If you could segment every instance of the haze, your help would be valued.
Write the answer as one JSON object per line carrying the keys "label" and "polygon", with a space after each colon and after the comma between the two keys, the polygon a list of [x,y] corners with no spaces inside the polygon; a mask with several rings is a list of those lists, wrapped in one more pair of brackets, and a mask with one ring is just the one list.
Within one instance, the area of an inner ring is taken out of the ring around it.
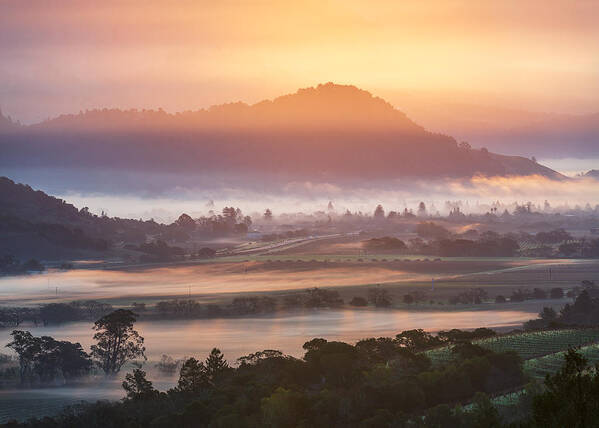
{"label": "haze", "polygon": [[0,427],[256,427],[506,427],[592,426],[599,409],[599,270],[599,2],[554,0],[289,1],[176,1],[0,0]]}
{"label": "haze", "polygon": [[[0,100],[3,111],[28,124],[61,114],[96,107],[164,108],[168,111],[179,111],[239,100],[254,102],[321,82],[350,83],[380,95],[410,112],[405,101],[429,99],[429,104],[455,102],[554,112],[582,113],[598,111],[599,88],[598,26],[599,4],[586,1],[473,2],[455,1],[415,2],[377,2],[377,8],[356,1],[306,2],[190,2],[147,1],[140,7],[138,3],[74,1],[50,2],[38,1],[25,8],[18,2],[3,2],[0,6],[0,82]],[[426,125],[425,117],[414,118]]]}

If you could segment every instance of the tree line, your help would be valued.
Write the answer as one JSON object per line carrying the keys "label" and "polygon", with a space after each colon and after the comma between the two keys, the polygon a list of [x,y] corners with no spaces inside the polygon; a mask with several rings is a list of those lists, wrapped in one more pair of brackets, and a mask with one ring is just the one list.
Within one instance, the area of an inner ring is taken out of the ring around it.
{"label": "tree line", "polygon": [[[68,426],[107,427],[137,426],[168,427],[380,427],[428,428],[449,427],[477,428],[490,427],[530,428],[574,426],[593,426],[599,406],[599,374],[582,355],[571,349],[565,354],[563,367],[554,375],[546,378],[544,388],[523,397],[526,410],[517,422],[505,424],[489,396],[523,387],[526,379],[522,370],[522,361],[515,352],[494,352],[476,345],[470,341],[495,335],[493,330],[480,328],[473,331],[449,330],[434,335],[421,330],[405,330],[394,337],[368,338],[353,344],[316,338],[305,343],[303,358],[295,358],[273,349],[255,352],[241,357],[232,366],[219,349],[214,348],[204,360],[191,357],[184,360],[180,366],[176,385],[163,393],[156,389],[144,370],[138,367],[127,373],[122,384],[125,394],[123,401],[78,405],[55,417],[21,423],[11,422],[6,427],[45,427]],[[104,316],[95,323],[94,343],[88,356],[79,345],[15,331],[9,346],[19,355],[19,370],[24,379],[54,380],[58,377],[69,379],[86,374],[94,364],[110,377],[119,372],[127,361],[144,357],[143,339],[134,329],[135,315],[130,311],[121,309]],[[424,352],[449,343],[453,358],[433,366]],[[578,305],[585,305],[584,291],[577,299]]]}
{"label": "tree line", "polygon": [[92,346],[89,354],[84,351],[79,343],[73,343],[66,341],[58,341],[48,336],[35,337],[29,331],[15,330],[11,333],[12,340],[6,346],[17,354],[19,365],[19,378],[22,385],[42,384],[52,382],[67,382],[90,374],[95,367],[109,375],[114,375],[119,372],[125,363],[140,358],[145,359],[145,353],[144,340],[133,327],[137,316],[130,310],[118,309],[102,317],[95,322],[93,328],[95,332],[93,338],[95,342]]}
{"label": "tree line", "polygon": [[[137,368],[126,375],[123,385],[126,395],[122,402],[87,404],[74,411],[21,426],[52,426],[56,425],[102,427],[134,426],[183,427],[244,427],[267,426],[275,427],[408,426],[419,421],[426,421],[425,427],[439,426],[432,423],[448,407],[452,416],[471,423],[481,420],[499,420],[486,395],[521,385],[524,380],[520,358],[513,352],[495,353],[458,338],[459,331],[447,332],[443,338],[419,330],[403,331],[395,337],[363,339],[354,345],[317,338],[304,343],[304,357],[295,358],[274,350],[259,351],[239,358],[234,366],[228,363],[221,352],[215,347],[203,362],[191,356],[181,366],[176,386],[165,392],[157,391],[143,369]],[[444,365],[433,367],[423,351],[447,341],[454,340],[453,352],[456,358]],[[455,403],[466,403],[475,399],[474,411],[453,413]]]}

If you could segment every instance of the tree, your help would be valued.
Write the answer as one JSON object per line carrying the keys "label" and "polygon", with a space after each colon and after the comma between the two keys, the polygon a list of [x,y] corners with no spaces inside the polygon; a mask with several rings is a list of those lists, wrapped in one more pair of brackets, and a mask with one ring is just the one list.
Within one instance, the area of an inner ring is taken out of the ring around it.
{"label": "tree", "polygon": [[438,338],[421,329],[410,330],[404,331],[396,336],[396,342],[401,346],[406,348],[412,352],[419,352],[441,343]]}
{"label": "tree", "polygon": [[15,330],[10,334],[14,339],[5,346],[14,350],[17,354],[19,358],[19,373],[22,384],[23,383],[32,370],[35,357],[40,349],[39,339],[34,337],[30,332],[26,331]]}
{"label": "tree", "polygon": [[138,368],[135,368],[132,373],[126,373],[125,380],[121,383],[126,392],[126,398],[130,400],[147,400],[152,399],[158,396],[159,392],[153,388],[152,382],[146,379],[146,372]]}
{"label": "tree", "polygon": [[475,427],[498,428],[502,426],[501,420],[498,412],[487,395],[478,391],[473,398],[472,417]]}
{"label": "tree", "polygon": [[196,223],[194,219],[186,213],[182,213],[179,217],[175,222],[176,225],[187,231],[193,231],[196,227]]}
{"label": "tree", "polygon": [[211,352],[205,362],[206,374],[208,379],[212,383],[225,372],[230,368],[222,353],[219,349],[213,348]]}
{"label": "tree", "polygon": [[333,307],[342,305],[343,301],[340,297],[339,293],[335,290],[328,290],[315,287],[306,290],[308,296],[303,304],[307,307]]}
{"label": "tree", "polygon": [[[226,223],[231,224],[235,224],[237,219],[238,214],[236,209],[233,207],[224,207],[222,211],[222,214],[224,218]],[[241,211],[239,211],[240,216],[241,215]]]}
{"label": "tree", "polygon": [[265,426],[272,427],[293,427],[298,425],[298,421],[300,421],[305,414],[309,403],[305,394],[295,391],[289,390],[279,387],[268,397],[263,398],[261,402],[261,409]]}
{"label": "tree", "polygon": [[75,306],[71,304],[61,303],[51,303],[42,306],[40,309],[40,317],[44,325],[53,324],[58,324],[71,321],[79,320],[81,316],[79,312]]}
{"label": "tree", "polygon": [[426,216],[427,212],[425,203],[424,202],[420,202],[418,208],[418,216],[422,217]]}
{"label": "tree", "polygon": [[587,359],[573,349],[569,349],[565,356],[565,362],[559,372],[552,376],[547,376],[545,382],[545,391],[534,398],[533,403],[533,416],[534,426],[541,427],[589,427],[596,426],[597,416],[599,412],[599,376],[596,369],[589,366]]}
{"label": "tree", "polygon": [[271,210],[267,208],[263,214],[264,220],[270,221],[271,219],[272,221],[273,215]]}
{"label": "tree", "polygon": [[555,321],[557,318],[557,314],[555,310],[553,308],[549,307],[544,307],[542,311],[539,313],[539,317],[545,321]]}
{"label": "tree", "polygon": [[550,295],[551,299],[560,299],[564,297],[564,293],[563,289],[559,287],[555,287],[550,290]]}
{"label": "tree", "polygon": [[376,306],[379,307],[387,307],[391,306],[391,297],[388,291],[381,288],[377,287],[368,289],[368,300]]}
{"label": "tree", "polygon": [[208,378],[205,365],[194,358],[188,358],[183,364],[180,370],[180,375],[176,389],[180,392],[189,393],[196,393],[209,385]]}
{"label": "tree", "polygon": [[382,206],[382,205],[379,204],[375,209],[374,214],[374,218],[377,219],[384,219],[385,217],[385,212]]}
{"label": "tree", "polygon": [[71,379],[86,374],[91,367],[91,361],[89,357],[83,350],[80,344],[66,341],[58,341],[49,336],[35,337],[29,332],[16,330],[11,333],[13,340],[6,345],[17,353],[19,360],[19,372],[21,383],[28,381],[35,381],[50,382],[58,378]]}
{"label": "tree", "polygon": [[139,357],[146,359],[145,355],[144,338],[132,327],[136,320],[136,315],[130,310],[119,309],[95,321],[93,329],[97,331],[93,337],[98,343],[91,346],[91,354],[99,363],[103,371],[108,375],[112,375],[118,373],[124,364],[128,361],[133,360]]}

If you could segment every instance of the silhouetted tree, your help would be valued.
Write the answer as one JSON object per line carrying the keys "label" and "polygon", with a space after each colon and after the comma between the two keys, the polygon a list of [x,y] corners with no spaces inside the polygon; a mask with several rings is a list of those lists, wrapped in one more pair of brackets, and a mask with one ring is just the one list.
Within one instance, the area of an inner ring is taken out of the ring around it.
{"label": "silhouetted tree", "polygon": [[272,212],[271,210],[267,208],[264,213],[263,215],[264,219],[268,221],[272,220],[273,216]]}
{"label": "silhouetted tree", "polygon": [[569,349],[565,356],[565,362],[559,372],[552,376],[547,376],[545,382],[545,388],[544,392],[536,396],[533,401],[533,417],[534,427],[556,428],[561,427],[595,427],[599,413],[599,376],[596,369],[588,365],[588,360],[574,349]]}
{"label": "silhouetted tree", "polygon": [[149,400],[158,396],[159,392],[153,388],[152,382],[146,379],[146,372],[138,368],[135,368],[132,373],[126,373],[125,379],[122,383],[122,387],[126,392],[126,398],[130,400]]}
{"label": "silhouetted tree", "polygon": [[180,375],[176,389],[181,392],[188,393],[196,393],[209,385],[209,381],[204,363],[199,361],[194,358],[188,358],[183,364],[180,370]]}
{"label": "silhouetted tree", "polygon": [[214,383],[216,379],[229,369],[229,366],[222,353],[219,349],[213,348],[211,352],[205,362],[206,375],[210,382]]}
{"label": "silhouetted tree", "polygon": [[103,371],[108,375],[112,375],[118,373],[123,365],[128,361],[133,360],[139,357],[146,359],[145,354],[144,339],[133,327],[136,320],[136,315],[130,310],[119,309],[96,321],[93,328],[96,332],[93,337],[97,342],[96,344],[91,346],[91,354],[99,363]]}

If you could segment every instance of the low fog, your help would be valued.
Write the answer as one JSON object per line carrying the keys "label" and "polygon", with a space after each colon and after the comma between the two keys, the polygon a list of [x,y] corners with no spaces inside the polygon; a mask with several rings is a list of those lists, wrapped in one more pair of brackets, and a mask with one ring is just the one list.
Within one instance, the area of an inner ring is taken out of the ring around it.
{"label": "low fog", "polygon": [[584,209],[594,208],[599,201],[599,183],[594,178],[580,176],[557,180],[539,176],[486,177],[478,176],[468,179],[404,179],[371,181],[351,180],[293,180],[288,177],[264,174],[242,179],[232,174],[218,176],[196,173],[147,173],[136,171],[108,170],[102,169],[78,170],[36,169],[5,170],[7,177],[63,199],[79,208],[86,207],[93,213],[126,218],[154,219],[160,222],[170,223],[184,212],[194,217],[220,211],[225,206],[231,205],[242,209],[245,213],[257,218],[269,207],[277,217],[282,214],[325,212],[331,211],[328,202],[332,202],[334,212],[342,215],[345,211],[371,213],[379,203],[389,210],[415,209],[422,200],[431,213],[445,215],[457,204],[464,213],[486,213],[492,205],[511,211],[515,205],[530,202],[537,206],[547,208],[547,200],[552,212],[564,212],[578,207]]}

